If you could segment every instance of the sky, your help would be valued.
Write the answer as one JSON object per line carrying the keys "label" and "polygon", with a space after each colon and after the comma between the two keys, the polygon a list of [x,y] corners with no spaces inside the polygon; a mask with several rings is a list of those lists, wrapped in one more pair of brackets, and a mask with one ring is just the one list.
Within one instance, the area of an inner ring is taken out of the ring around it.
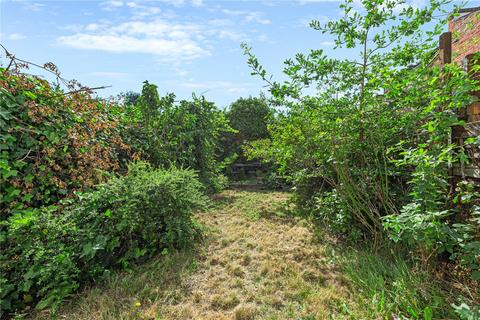
{"label": "sky", "polygon": [[[324,49],[327,54],[337,57],[350,57],[352,53],[341,49],[333,50],[333,38],[310,28],[307,24],[313,19],[323,22],[340,18],[342,14],[337,0],[275,0],[253,1],[174,0],[46,1],[0,0],[0,43],[19,58],[38,63],[53,62],[60,70],[64,78],[75,79],[90,87],[112,86],[97,93],[105,97],[127,91],[141,92],[142,82],[146,80],[157,85],[160,93],[174,92],[179,99],[189,98],[194,93],[204,96],[223,108],[240,97],[255,96],[266,89],[262,81],[250,75],[250,71],[239,43],[247,43],[267,70],[274,75],[274,79],[281,79],[283,61],[299,52],[307,52],[311,49]],[[468,2],[467,7],[480,6],[480,0]],[[412,5],[421,6],[423,0],[413,0]],[[4,65],[6,60],[2,54],[0,60]]]}

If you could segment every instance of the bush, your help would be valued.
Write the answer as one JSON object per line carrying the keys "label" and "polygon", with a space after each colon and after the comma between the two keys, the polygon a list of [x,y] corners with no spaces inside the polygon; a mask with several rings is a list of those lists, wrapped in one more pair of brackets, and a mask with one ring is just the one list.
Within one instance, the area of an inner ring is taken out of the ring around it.
{"label": "bush", "polygon": [[196,228],[191,214],[206,205],[206,199],[202,192],[202,185],[193,171],[172,168],[168,170],[154,170],[147,163],[139,162],[129,166],[128,175],[112,179],[90,191],[78,194],[76,198],[62,202],[63,207],[54,206],[25,210],[14,215],[2,223],[0,237],[1,252],[0,257],[0,312],[9,312],[32,305],[40,308],[55,306],[86,282],[106,275],[113,268],[129,268],[132,264],[146,259],[168,247],[184,247],[189,245],[196,235]]}
{"label": "bush", "polygon": [[225,113],[230,125],[236,132],[226,132],[222,137],[222,151],[221,158],[224,159],[236,155],[235,163],[244,163],[253,159],[246,157],[245,153],[242,147],[246,143],[261,139],[265,139],[269,137],[269,133],[267,127],[268,123],[272,121],[273,117],[272,110],[264,96],[260,94],[260,97],[256,97],[240,98],[233,102]]}
{"label": "bush", "polygon": [[83,188],[92,186],[105,180],[104,171],[117,171],[120,167],[119,154],[128,150],[118,132],[117,121],[113,119],[110,105],[93,97],[88,92],[82,91],[69,94],[51,85],[47,81],[19,72],[0,68],[0,191],[0,220],[5,219],[14,212],[29,207],[39,207],[56,203],[58,200],[72,195]]}
{"label": "bush", "polygon": [[[453,192],[449,172],[453,165],[464,166],[472,161],[473,150],[478,150],[478,137],[472,137],[462,140],[462,144],[453,143],[451,139],[452,127],[461,128],[465,125],[459,114],[476,99],[470,93],[478,91],[480,83],[473,77],[480,69],[480,54],[475,56],[471,75],[454,63],[439,66],[432,58],[438,50],[438,37],[448,22],[441,17],[432,31],[423,29],[445,13],[445,1],[433,1],[421,8],[403,8],[404,2],[399,0],[383,1],[362,1],[358,9],[351,0],[340,5],[346,14],[343,18],[323,24],[313,20],[310,27],[328,34],[334,39],[336,48],[363,50],[357,60],[330,57],[322,50],[312,50],[307,54],[300,53],[285,62],[284,73],[289,80],[281,82],[274,82],[247,45],[243,45],[252,73],[263,79],[270,87],[274,105],[282,106],[269,128],[271,140],[253,144],[250,152],[277,164],[280,172],[289,176],[294,185],[296,196],[302,206],[311,207],[316,195],[326,190],[335,190],[335,199],[327,196],[321,205],[341,205],[337,215],[332,211],[325,210],[319,214],[338,232],[351,232],[354,237],[359,228],[379,248],[387,237],[407,243],[412,251],[421,252],[420,258],[425,262],[444,252],[471,272],[472,279],[480,281],[480,230],[477,194],[472,186],[463,191],[461,185]],[[349,219],[354,227],[348,228]]]}
{"label": "bush", "polygon": [[362,234],[360,226],[356,225],[349,211],[342,198],[337,194],[336,190],[323,192],[320,196],[315,198],[315,202],[316,202],[312,211],[313,217],[336,234],[343,236],[352,241],[359,240]]}
{"label": "bush", "polygon": [[141,94],[137,99],[125,98],[125,103],[136,102],[127,106],[122,115],[121,123],[124,128],[122,135],[134,151],[139,154],[141,158],[150,162],[154,167],[167,168],[173,165],[197,170],[201,182],[212,192],[218,191],[221,186],[220,168],[220,164],[217,160],[217,155],[219,151],[221,134],[232,130],[229,126],[224,114],[211,102],[202,97],[198,98],[194,96],[191,101],[183,100],[176,102],[174,94],[168,94],[164,97],[160,97],[156,86],[145,81]]}

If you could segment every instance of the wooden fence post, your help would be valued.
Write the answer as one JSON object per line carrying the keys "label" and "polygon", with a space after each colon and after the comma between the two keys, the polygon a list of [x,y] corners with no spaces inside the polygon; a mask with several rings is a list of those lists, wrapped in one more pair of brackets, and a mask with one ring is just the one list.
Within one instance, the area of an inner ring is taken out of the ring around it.
{"label": "wooden fence post", "polygon": [[446,32],[442,34],[441,34],[439,38],[439,50],[440,66],[442,66],[446,64],[451,63],[452,59],[452,33],[450,32]]}

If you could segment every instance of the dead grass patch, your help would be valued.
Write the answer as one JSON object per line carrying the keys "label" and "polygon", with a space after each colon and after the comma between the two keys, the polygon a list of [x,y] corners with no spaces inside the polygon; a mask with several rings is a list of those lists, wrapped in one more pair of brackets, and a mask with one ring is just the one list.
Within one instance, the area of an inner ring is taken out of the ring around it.
{"label": "dead grass patch", "polygon": [[237,320],[253,320],[258,312],[256,305],[252,304],[242,304],[237,306],[234,310],[234,319]]}
{"label": "dead grass patch", "polygon": [[257,190],[228,190],[213,197],[214,203],[209,211],[197,214],[197,218],[207,229],[206,240],[198,246],[195,253],[184,254],[178,253],[170,257],[161,257],[149,267],[140,268],[130,275],[120,275],[100,289],[87,290],[76,300],[61,310],[59,314],[62,318],[71,319],[226,319],[244,320],[257,319],[322,319],[336,311],[331,305],[345,302],[348,295],[335,270],[324,263],[322,254],[325,250],[322,244],[317,241],[307,222],[301,219],[288,217],[285,213],[288,197],[288,193]]}

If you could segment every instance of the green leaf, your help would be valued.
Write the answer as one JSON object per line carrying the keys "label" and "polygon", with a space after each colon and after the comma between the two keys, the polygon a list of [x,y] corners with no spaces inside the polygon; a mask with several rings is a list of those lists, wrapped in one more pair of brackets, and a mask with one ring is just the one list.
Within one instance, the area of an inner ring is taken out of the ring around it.
{"label": "green leaf", "polygon": [[480,281],[480,271],[476,270],[472,272],[472,276],[471,276],[473,280],[478,281]]}
{"label": "green leaf", "polygon": [[433,309],[430,307],[426,307],[424,310],[424,320],[432,320],[433,318]]}
{"label": "green leaf", "polygon": [[38,97],[35,94],[30,91],[24,91],[23,94],[32,100],[34,100]]}

